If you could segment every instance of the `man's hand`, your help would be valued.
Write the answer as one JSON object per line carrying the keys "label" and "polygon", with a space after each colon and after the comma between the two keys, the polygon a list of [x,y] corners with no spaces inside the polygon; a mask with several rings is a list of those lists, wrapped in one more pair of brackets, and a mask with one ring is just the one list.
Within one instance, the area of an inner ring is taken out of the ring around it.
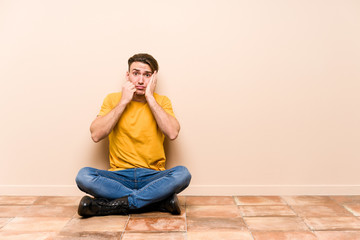
{"label": "man's hand", "polygon": [[154,72],[146,88],[145,95],[146,98],[151,97],[153,96],[157,82],[157,71],[154,71]]}
{"label": "man's hand", "polygon": [[129,79],[127,75],[126,77],[126,81],[123,85],[122,90],[122,95],[120,103],[121,102],[125,104],[128,104],[133,98],[134,94],[136,90],[135,86]]}

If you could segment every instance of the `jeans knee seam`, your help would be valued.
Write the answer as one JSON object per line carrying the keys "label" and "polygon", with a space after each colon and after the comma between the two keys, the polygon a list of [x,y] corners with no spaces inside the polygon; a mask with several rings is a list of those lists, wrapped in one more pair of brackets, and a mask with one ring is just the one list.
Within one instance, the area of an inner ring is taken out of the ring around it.
{"label": "jeans knee seam", "polygon": [[146,190],[154,184],[163,179],[161,178],[168,174],[170,173],[164,173],[163,176],[162,176],[146,185],[146,186],[138,190],[137,192],[141,192]]}
{"label": "jeans knee seam", "polygon": [[154,179],[160,178],[159,179],[167,175],[172,173],[171,171],[165,170],[163,171],[158,171],[158,174],[154,176],[149,178],[150,179],[146,179],[138,181],[136,182],[142,182],[155,181]]}
{"label": "jeans knee seam", "polygon": [[105,178],[110,179],[114,181],[121,181],[132,182],[132,181],[125,178],[121,177],[116,178],[112,176],[104,176],[103,173],[102,175],[100,171],[103,171],[101,170],[97,170],[96,173],[97,175]]}
{"label": "jeans knee seam", "polygon": [[156,180],[152,182],[146,186],[140,189],[135,191],[135,195],[140,193],[146,190],[152,185],[161,179],[157,179],[159,180]]}

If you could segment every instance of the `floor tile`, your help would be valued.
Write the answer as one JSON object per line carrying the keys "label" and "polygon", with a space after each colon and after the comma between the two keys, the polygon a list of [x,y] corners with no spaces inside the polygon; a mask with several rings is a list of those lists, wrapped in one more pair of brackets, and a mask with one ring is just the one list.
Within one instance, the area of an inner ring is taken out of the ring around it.
{"label": "floor tile", "polygon": [[360,203],[360,195],[353,195],[349,196],[331,196],[331,200],[332,199],[337,202],[340,203],[356,203],[354,202]]}
{"label": "floor tile", "polygon": [[219,231],[240,230],[246,230],[246,226],[243,221],[242,218],[204,218],[192,217],[188,217],[187,220],[187,227],[188,231],[205,231],[214,230]]}
{"label": "floor tile", "polygon": [[147,217],[153,217],[153,218],[157,217],[161,218],[166,217],[185,217],[186,212],[185,207],[186,206],[180,206],[181,210],[181,214],[179,215],[172,215],[171,213],[167,212],[155,212],[157,211],[152,212],[136,213],[130,215],[132,219],[133,218],[140,217],[140,218]]}
{"label": "floor tile", "polygon": [[4,226],[9,222],[10,222],[11,219],[12,221],[12,218],[5,218],[1,217],[0,220],[0,229]]}
{"label": "floor tile", "polygon": [[320,232],[315,232],[318,238],[318,240],[360,240],[360,231],[318,231]]}
{"label": "floor tile", "polygon": [[296,215],[292,209],[288,206],[286,205],[278,206],[272,205],[268,206],[264,205],[260,205],[256,206],[239,206],[239,209],[242,215],[243,216],[247,217],[264,216],[294,216]]}
{"label": "floor tile", "polygon": [[177,232],[157,233],[138,233],[126,232],[123,237],[122,240],[145,240],[143,239],[150,240],[186,240],[186,233],[182,232]]}
{"label": "floor tile", "polygon": [[251,231],[307,231],[309,230],[306,225],[302,222],[300,218],[294,217],[245,217],[244,219],[247,225]]}
{"label": "floor tile", "polygon": [[62,230],[62,232],[74,232],[78,233],[95,232],[123,232],[128,221],[129,217],[127,216],[105,216],[101,217],[81,218],[73,218]]}
{"label": "floor tile", "polygon": [[290,205],[319,205],[332,204],[335,202],[330,197],[326,196],[283,196],[283,199]]}
{"label": "floor tile", "polygon": [[121,238],[122,232],[62,232],[50,240],[70,240],[68,239],[75,240],[117,240]]}
{"label": "floor tile", "polygon": [[5,232],[0,232],[0,239],[3,240],[53,240],[56,235],[56,233],[54,232],[27,232],[13,231],[7,232],[9,231],[3,231]]}
{"label": "floor tile", "polygon": [[254,232],[253,235],[255,240],[317,240],[317,238],[311,231],[307,232],[303,231],[305,232]]}
{"label": "floor tile", "polygon": [[186,199],[186,204],[187,206],[192,205],[234,205],[235,203],[234,198],[231,196],[188,196]]}
{"label": "floor tile", "polygon": [[36,196],[0,196],[0,205],[29,205],[34,203],[38,197]]}
{"label": "floor tile", "polygon": [[210,231],[202,232],[204,231],[199,232],[193,231],[195,232],[189,231],[188,230],[187,236],[189,237],[186,239],[191,240],[239,240],[253,240],[253,236],[252,238],[250,231],[244,231],[240,230],[238,231],[220,231],[222,232],[216,231]]}
{"label": "floor tile", "polygon": [[78,196],[40,196],[34,203],[34,205],[51,205],[72,206],[78,206],[79,203],[82,197]]}
{"label": "floor tile", "polygon": [[319,218],[305,218],[305,222],[311,229],[316,231],[325,230],[360,230],[360,219],[359,219],[355,217],[323,217]]}
{"label": "floor tile", "polygon": [[6,231],[19,231],[19,230],[27,232],[27,231],[36,232],[34,231],[41,232],[49,232],[60,231],[66,224],[70,219],[71,218],[65,218],[43,217],[16,217],[4,226],[1,230]]}
{"label": "floor tile", "polygon": [[293,209],[299,216],[304,217],[329,217],[348,216],[352,216],[352,214],[343,207],[337,204],[328,204],[324,205],[296,205],[292,206]]}
{"label": "floor tile", "polygon": [[216,205],[218,206],[213,205],[214,206],[187,206],[186,211],[187,218],[188,217],[211,217],[228,218],[241,217],[240,212],[236,205]]}
{"label": "floor tile", "polygon": [[238,196],[234,199],[236,199],[236,203],[239,205],[282,205],[286,204],[281,197],[277,196]]}
{"label": "floor tile", "polygon": [[342,205],[348,210],[355,216],[360,216],[360,203],[349,203]]}
{"label": "floor tile", "polygon": [[175,218],[152,218],[148,217],[146,218],[130,218],[130,219],[126,227],[126,231],[147,231],[151,232],[158,231],[156,232],[169,231],[185,231],[186,229],[186,225],[185,218],[181,217]]}
{"label": "floor tile", "polygon": [[77,207],[75,206],[60,206],[40,205],[31,205],[22,212],[19,216],[24,217],[67,217],[71,218],[75,215],[77,211]]}
{"label": "floor tile", "polygon": [[4,206],[0,206],[0,217],[14,217],[18,216],[24,212],[29,206],[16,206],[6,205]]}

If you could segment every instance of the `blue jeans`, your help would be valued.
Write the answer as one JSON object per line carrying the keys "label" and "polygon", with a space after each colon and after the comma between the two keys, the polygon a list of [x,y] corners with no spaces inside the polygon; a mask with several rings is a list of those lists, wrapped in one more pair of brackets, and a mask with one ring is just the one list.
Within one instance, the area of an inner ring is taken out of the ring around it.
{"label": "blue jeans", "polygon": [[128,196],[129,205],[130,209],[138,209],[150,204],[163,200],[175,193],[179,193],[185,189],[189,184],[191,179],[191,175],[186,167],[178,166],[167,170],[160,171],[144,168],[134,168],[117,171],[109,171],[86,167],[80,170],[76,178],[76,182],[80,190],[81,190],[95,197],[98,197],[110,199],[115,199]]}

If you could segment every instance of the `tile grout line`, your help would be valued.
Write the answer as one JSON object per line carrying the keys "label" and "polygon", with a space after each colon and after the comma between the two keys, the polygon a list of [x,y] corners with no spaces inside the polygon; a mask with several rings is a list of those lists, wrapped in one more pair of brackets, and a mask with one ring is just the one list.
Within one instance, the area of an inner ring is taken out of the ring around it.
{"label": "tile grout line", "polygon": [[287,205],[291,210],[295,213],[296,217],[300,218],[301,220],[305,225],[312,234],[313,232],[313,234],[316,238],[317,239],[318,239],[317,235],[315,233],[315,229],[313,230],[306,222],[303,217],[299,216],[299,215],[293,208],[285,198],[282,197],[284,196],[279,196]]}
{"label": "tile grout line", "polygon": [[352,209],[346,207],[346,206],[341,205],[345,210],[351,213],[354,217],[358,218],[359,216],[354,215],[357,213],[353,212],[353,210],[350,210]]}
{"label": "tile grout line", "polygon": [[120,240],[123,238],[126,232],[126,228],[130,220],[131,216],[131,213],[130,215],[129,213],[128,218],[124,226],[123,232],[122,233],[120,237]]}
{"label": "tile grout line", "polygon": [[349,202],[345,202],[341,203],[336,202],[336,200],[331,197],[333,196],[329,196],[329,198],[337,204],[341,206],[343,208],[353,216],[357,218],[359,218],[359,216],[354,215],[357,214],[350,209],[343,205],[346,204],[352,204],[356,203],[352,200],[351,202],[349,199]]}
{"label": "tile grout line", "polygon": [[[64,225],[61,229],[56,232],[55,236],[58,236],[62,234],[60,233],[62,233],[65,228],[66,230],[66,226],[76,217],[77,213],[74,213],[72,217],[70,217],[70,218]],[[47,205],[42,205],[45,206]]]}
{"label": "tile grout line", "polygon": [[184,205],[185,211],[185,240],[189,239],[188,238],[188,227],[187,214],[187,210],[186,212],[187,208],[187,200],[185,195],[184,197],[184,201],[185,201]]}
{"label": "tile grout line", "polygon": [[16,217],[13,217],[9,218],[5,224],[1,227],[0,226],[0,230],[1,232],[3,228],[7,226],[10,222],[14,220]]}
{"label": "tile grout line", "polygon": [[[77,216],[77,212],[79,205],[77,205],[76,211],[64,225],[59,231],[57,231],[55,236],[57,236],[61,235],[61,234],[68,224]],[[33,203],[32,205],[35,206],[58,206],[55,204],[51,204],[49,203],[50,204],[45,203],[37,205],[36,203],[35,205],[36,202],[40,200],[43,196],[39,196]]]}
{"label": "tile grout line", "polygon": [[249,227],[245,220],[243,215],[239,208],[240,203],[236,196],[233,196],[235,203],[238,209],[238,212],[240,212],[240,215],[245,225],[251,236],[253,240],[255,240],[255,239],[252,232]]}
{"label": "tile grout line", "polygon": [[[4,207],[8,206],[12,207],[13,206],[18,207],[16,206],[25,207],[24,211],[25,211],[31,207],[39,197],[37,197],[32,203],[26,204],[13,205],[11,204],[5,204],[1,205],[0,203],[0,206],[6,206]],[[9,218],[7,222],[0,228],[0,231],[10,223],[17,218],[21,218],[22,217],[20,213],[20,217],[19,214],[15,215],[17,216],[11,217],[7,217]]]}

